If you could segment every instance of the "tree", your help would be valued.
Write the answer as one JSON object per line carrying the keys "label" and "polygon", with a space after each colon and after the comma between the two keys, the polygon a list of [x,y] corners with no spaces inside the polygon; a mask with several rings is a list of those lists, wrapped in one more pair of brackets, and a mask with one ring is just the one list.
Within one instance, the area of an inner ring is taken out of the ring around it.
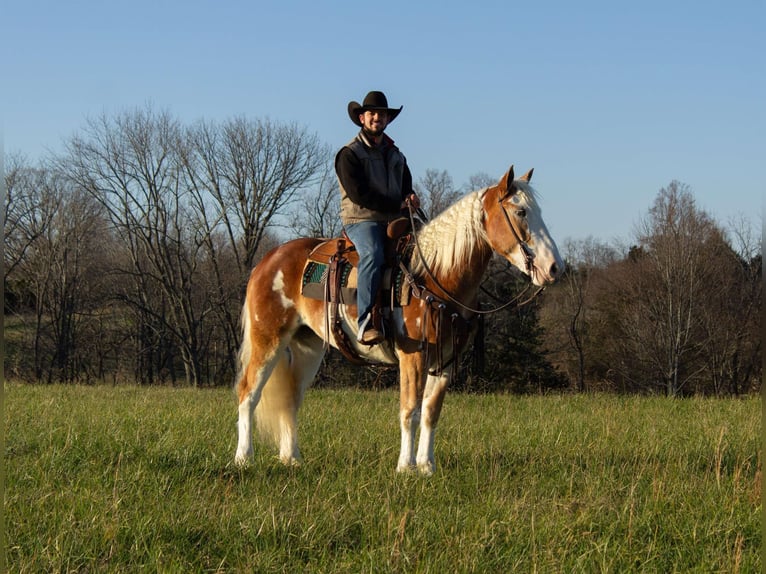
{"label": "tree", "polygon": [[[30,248],[49,225],[56,209],[55,200],[46,193],[47,186],[45,181],[49,175],[44,170],[32,168],[21,155],[10,155],[5,158],[4,182],[5,186],[3,221],[4,287],[7,295],[17,267],[22,264]],[[16,293],[6,300],[6,306],[20,294]]]}
{"label": "tree", "polygon": [[49,382],[56,380],[70,382],[87,376],[88,367],[93,358],[89,352],[89,341],[80,339],[85,334],[87,326],[99,311],[103,300],[103,283],[105,267],[101,249],[107,242],[107,234],[100,207],[92,198],[76,188],[71,188],[68,181],[56,176],[61,182],[61,202],[51,226],[50,233],[46,233],[45,258],[51,271],[46,296],[45,307],[51,322],[54,347]]}
{"label": "tree", "polygon": [[597,303],[594,293],[599,282],[603,281],[604,270],[617,259],[617,250],[591,237],[579,241],[567,240],[563,249],[567,267],[566,274],[559,283],[546,291],[546,304],[542,311],[541,321],[545,328],[549,356],[556,366],[567,374],[574,387],[581,392],[586,391],[586,380],[595,367],[596,356],[601,337],[593,337],[597,319]]}
{"label": "tree", "polygon": [[26,304],[34,309],[33,337],[31,342],[33,376],[38,380],[43,379],[50,362],[45,360],[50,354],[46,346],[50,338],[50,327],[46,310],[54,264],[51,244],[57,233],[52,224],[61,208],[62,197],[55,180],[49,171],[39,168],[33,168],[19,161],[13,161],[6,178],[8,192],[5,199],[5,226],[4,230],[5,248],[5,293],[13,295],[6,298],[6,303],[19,312]]}
{"label": "tree", "polygon": [[480,172],[470,176],[468,181],[464,187],[466,193],[495,185],[497,182],[498,178],[482,172]]}
{"label": "tree", "polygon": [[[84,135],[73,137],[67,145],[67,155],[60,160],[61,167],[76,184],[101,203],[119,238],[126,247],[123,265],[118,271],[126,280],[118,297],[137,311],[139,343],[153,353],[163,338],[170,338],[180,353],[187,383],[197,385],[201,382],[202,321],[210,309],[198,286],[197,268],[201,251],[200,231],[192,215],[188,191],[183,185],[183,174],[179,151],[181,132],[180,124],[167,113],[156,113],[149,108],[111,118],[104,115],[89,122]],[[146,382],[152,382],[151,370]]]}
{"label": "tree", "polygon": [[99,248],[105,244],[106,232],[99,206],[61,174],[48,166],[32,169],[14,161],[11,173],[11,191],[6,200],[7,242],[12,247],[7,254],[12,260],[7,269],[6,291],[10,282],[15,290],[16,310],[24,318],[24,309],[27,304],[34,308],[34,324],[31,345],[34,377],[38,380],[72,381],[83,378],[85,369],[91,360],[87,346],[78,344],[89,328],[94,311],[102,298],[103,259]]}
{"label": "tree", "polygon": [[124,249],[114,257],[124,281],[116,296],[134,311],[137,372],[139,379],[150,384],[156,376],[175,378],[175,357],[179,354],[187,384],[197,385],[207,378],[211,345],[218,350],[217,339],[225,341],[222,364],[231,365],[236,351],[239,294],[273,220],[315,173],[316,138],[303,137],[299,129],[237,119],[223,125],[201,124],[187,130],[166,112],[158,113],[149,108],[90,121],[83,135],[73,137],[59,163],[73,181],[102,204]]}
{"label": "tree", "polygon": [[323,170],[317,187],[306,192],[302,199],[296,203],[291,218],[291,233],[297,237],[308,237],[331,238],[340,236],[342,229],[342,225],[339,212],[340,196],[339,188],[332,161],[328,159]]}
{"label": "tree", "polygon": [[[478,333],[472,349],[467,349],[462,361],[462,371],[469,382],[465,387],[473,390],[494,391],[498,390],[519,393],[541,392],[562,387],[566,382],[553,368],[544,351],[545,330],[540,321],[540,311],[543,304],[544,294],[520,306],[514,304],[502,309],[505,303],[515,299],[519,302],[529,299],[535,291],[529,280],[502,258],[493,256],[481,286],[480,307],[486,311],[497,309],[483,316],[482,332]],[[460,389],[462,376],[453,385]]]}
{"label": "tree", "polygon": [[612,269],[614,284],[614,300],[618,305],[615,327],[619,343],[622,347],[622,362],[617,368],[625,378],[639,377],[663,389],[669,397],[678,395],[701,374],[703,348],[699,336],[703,320],[704,301],[718,276],[715,260],[722,244],[720,231],[707,214],[698,210],[689,187],[674,180],[668,187],[661,189],[654,203],[638,228],[638,250],[618,269]]}
{"label": "tree", "polygon": [[415,190],[421,200],[422,208],[430,220],[451,205],[460,197],[460,193],[455,189],[452,178],[446,170],[440,171],[432,169],[427,169],[425,174],[415,185]]}
{"label": "tree", "polygon": [[751,233],[751,227],[741,221],[739,227],[733,227],[731,233],[735,239],[735,247],[722,239],[715,262],[718,268],[716,280],[710,284],[704,303],[701,335],[705,349],[703,356],[714,393],[738,395],[753,388],[756,381],[760,381],[761,359],[760,315],[762,295],[762,257]]}
{"label": "tree", "polygon": [[280,125],[267,121],[252,121],[240,117],[223,124],[220,128],[213,124],[200,123],[189,131],[189,145],[185,152],[187,185],[196,193],[198,210],[212,206],[216,217],[206,223],[208,231],[221,230],[235,257],[238,270],[245,277],[254,265],[261,242],[277,217],[294,201],[299,191],[309,189],[326,163],[327,147],[321,145],[317,136],[296,125]]}
{"label": "tree", "polygon": [[282,125],[260,120],[250,120],[240,117],[220,124],[200,122],[187,130],[182,151],[184,177],[183,184],[189,191],[199,241],[203,249],[210,304],[220,330],[220,339],[224,342],[221,360],[233,366],[239,339],[239,318],[244,289],[251,270],[260,255],[275,245],[277,240],[272,230],[280,216],[286,215],[291,205],[319,179],[320,185],[319,206],[332,189],[326,168],[327,147],[320,144],[318,137],[295,125]]}

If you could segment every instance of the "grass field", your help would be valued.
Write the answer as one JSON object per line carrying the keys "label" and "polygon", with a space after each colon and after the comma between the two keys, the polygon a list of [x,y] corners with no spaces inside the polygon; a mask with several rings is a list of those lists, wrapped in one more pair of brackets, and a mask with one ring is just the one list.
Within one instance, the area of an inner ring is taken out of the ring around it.
{"label": "grass field", "polygon": [[394,473],[398,454],[397,395],[391,392],[313,390],[308,393],[300,421],[303,466],[283,468],[268,447],[257,448],[253,467],[240,471],[234,465],[236,406],[231,390],[4,385],[6,559],[9,572],[525,572],[761,572],[761,400],[675,400],[601,395],[536,397],[448,395],[436,445],[437,473],[429,478]]}

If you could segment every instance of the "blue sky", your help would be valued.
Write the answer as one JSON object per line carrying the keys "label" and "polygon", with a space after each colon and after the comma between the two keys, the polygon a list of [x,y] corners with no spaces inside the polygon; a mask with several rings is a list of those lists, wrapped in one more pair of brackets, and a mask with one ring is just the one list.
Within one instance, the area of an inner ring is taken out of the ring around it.
{"label": "blue sky", "polygon": [[1,98],[3,144],[6,153],[22,152],[32,161],[61,149],[63,140],[82,129],[87,118],[145,107],[169,111],[185,123],[245,116],[305,126],[335,149],[347,142],[356,132],[345,106],[374,89],[385,91],[391,105],[405,109],[387,131],[405,152],[416,180],[428,169],[447,170],[458,187],[479,172],[499,178],[512,163],[519,172],[535,167],[533,182],[541,195],[545,219],[555,239],[630,240],[635,223],[645,215],[660,189],[676,179],[690,186],[699,206],[724,225],[744,215],[760,234],[766,177],[766,1],[646,0],[639,2],[545,0],[521,3],[510,0],[466,2],[395,0],[380,3],[289,0],[261,1],[134,0],[130,2],[26,0],[4,3],[0,27],[4,63]]}

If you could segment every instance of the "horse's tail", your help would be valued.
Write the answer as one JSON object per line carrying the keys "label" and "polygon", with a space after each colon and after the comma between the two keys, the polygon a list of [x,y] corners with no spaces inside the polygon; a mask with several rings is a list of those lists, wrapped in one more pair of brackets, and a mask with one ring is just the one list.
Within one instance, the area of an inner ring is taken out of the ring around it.
{"label": "horse's tail", "polygon": [[289,351],[283,350],[277,360],[267,382],[264,387],[255,410],[256,427],[261,441],[270,445],[280,447],[280,442],[284,440],[292,440],[291,434],[297,426],[296,414],[302,398],[301,391],[291,367],[291,359]]}
{"label": "horse's tail", "polygon": [[248,311],[249,307],[247,296],[243,305],[240,318],[241,336],[241,342],[238,357],[239,368],[235,380],[235,388],[239,387],[240,383],[247,373],[247,369],[251,359],[252,351],[252,333],[250,313]]}

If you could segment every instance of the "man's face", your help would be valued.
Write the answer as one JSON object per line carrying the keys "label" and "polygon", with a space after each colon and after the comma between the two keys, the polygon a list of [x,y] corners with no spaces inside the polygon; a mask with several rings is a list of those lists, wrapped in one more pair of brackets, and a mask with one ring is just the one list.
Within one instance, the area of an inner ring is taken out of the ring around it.
{"label": "man's face", "polygon": [[359,115],[359,117],[363,127],[366,132],[373,136],[378,136],[383,133],[388,123],[388,115],[387,111],[381,110],[368,110]]}

